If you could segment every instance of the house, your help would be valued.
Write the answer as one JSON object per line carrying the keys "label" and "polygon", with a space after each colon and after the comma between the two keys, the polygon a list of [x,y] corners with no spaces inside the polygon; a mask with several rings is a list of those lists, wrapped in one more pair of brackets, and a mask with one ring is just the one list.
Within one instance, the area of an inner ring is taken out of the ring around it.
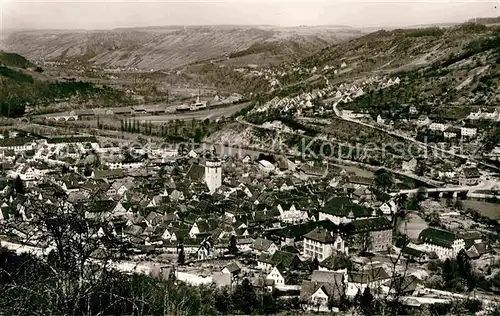
{"label": "house", "polygon": [[285,206],[285,210],[281,204],[278,204],[278,209],[280,213],[280,220],[285,223],[292,224],[296,224],[305,222],[309,220],[309,216],[307,212],[308,211],[301,210],[297,210],[293,204],[292,204],[288,210]]}
{"label": "house", "polygon": [[459,175],[459,185],[464,186],[474,186],[479,184],[481,180],[480,179],[480,174],[478,169],[474,167],[468,167],[462,169]]}
{"label": "house", "polygon": [[222,273],[225,274],[229,274],[233,278],[237,277],[241,271],[241,267],[240,264],[234,261],[233,261],[222,269]]}
{"label": "house", "polygon": [[275,166],[270,162],[266,160],[260,160],[258,166],[259,164],[259,168],[264,172],[269,173],[274,171],[275,170]]}
{"label": "house", "polygon": [[433,131],[439,131],[443,132],[449,127],[446,124],[442,123],[440,123],[434,122],[429,125],[429,129]]}
{"label": "house", "polygon": [[418,126],[426,126],[430,124],[431,124],[431,120],[425,115],[422,115],[418,117],[417,122],[416,122]]}
{"label": "house", "polygon": [[327,201],[325,205],[319,212],[319,221],[324,220],[329,220],[335,224],[339,225],[343,223],[348,223],[356,219],[370,218],[373,214],[373,210],[364,206],[353,203],[351,200],[345,197],[335,197]]}
{"label": "house", "polygon": [[330,256],[319,262],[319,266],[318,267],[319,271],[327,271],[341,273],[347,273],[347,269],[349,265],[349,260],[347,256],[340,254],[340,255],[335,253]]}
{"label": "house", "polygon": [[443,135],[445,139],[450,139],[457,138],[458,134],[459,136],[460,130],[458,129],[453,127],[449,127],[444,131]]}
{"label": "house", "polygon": [[393,215],[397,213],[398,209],[397,203],[392,199],[382,204],[379,208],[383,215]]}
{"label": "house", "polygon": [[353,271],[348,274],[347,282],[346,287],[346,296],[350,297],[354,297],[358,292],[363,293],[366,288],[370,288],[371,292],[374,293],[379,292],[382,286],[387,283],[392,279],[390,277],[383,267],[377,267],[370,265],[364,269],[360,271]]}
{"label": "house", "polygon": [[462,137],[466,137],[471,138],[477,136],[477,128],[472,128],[462,127],[461,126],[460,131]]}
{"label": "house", "polygon": [[465,248],[465,242],[463,238],[457,235],[452,232],[442,229],[428,227],[422,231],[419,235],[419,239],[422,243],[424,248],[428,253],[433,252],[442,260],[449,258],[454,258],[458,255],[459,251]]}
{"label": "house", "polygon": [[261,238],[257,238],[253,243],[252,248],[252,252],[257,255],[257,257],[264,253],[271,255],[273,255],[278,249],[278,248],[275,243],[269,240]]}
{"label": "house", "polygon": [[407,245],[408,246],[404,246],[401,250],[402,256],[407,259],[421,264],[429,261],[429,257],[428,254],[423,251],[417,249],[409,246]]}
{"label": "house", "polygon": [[[299,299],[303,308],[307,310],[312,310],[326,312],[330,312],[328,301],[337,301],[345,294],[345,289],[344,280],[345,276],[343,273],[339,273],[319,271],[314,271],[310,281],[304,281],[301,286]],[[334,308],[333,311],[337,311],[339,310]]]}
{"label": "house", "polygon": [[265,253],[262,253],[257,260],[257,268],[261,270],[266,273],[271,271],[275,266],[279,266],[287,270],[297,269],[301,267],[302,261],[297,253],[293,253],[281,250],[274,252],[273,256]]}
{"label": "house", "polygon": [[372,218],[356,220],[346,224],[344,230],[349,239],[349,245],[362,251],[382,251],[386,250],[392,246],[392,223],[385,217],[375,217],[377,218]]}
{"label": "house", "polygon": [[407,157],[403,159],[402,164],[402,170],[406,172],[413,172],[416,170],[417,164],[418,162],[416,158],[412,157]]}
{"label": "house", "polygon": [[266,281],[272,281],[274,286],[278,288],[286,286],[285,285],[285,274],[283,269],[277,266],[275,266],[266,277]]}
{"label": "house", "polygon": [[318,227],[313,230],[304,236],[303,247],[303,251],[305,256],[313,258],[317,258],[320,262],[334,253],[345,253],[345,244],[342,238],[339,233],[336,233],[320,227]]}
{"label": "house", "polygon": [[36,143],[35,144],[35,139],[30,137],[16,137],[14,138],[6,138],[0,139],[0,150],[5,150],[5,149],[14,151],[15,153],[34,150]]}
{"label": "house", "polygon": [[465,246],[467,256],[471,259],[478,259],[485,255],[492,253],[493,249],[490,244],[484,241],[480,233],[476,232],[469,232],[471,233],[464,234]]}

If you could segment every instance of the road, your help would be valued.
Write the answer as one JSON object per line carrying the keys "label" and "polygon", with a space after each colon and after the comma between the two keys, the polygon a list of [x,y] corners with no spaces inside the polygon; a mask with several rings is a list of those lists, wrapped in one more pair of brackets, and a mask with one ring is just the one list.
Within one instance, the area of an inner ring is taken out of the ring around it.
{"label": "road", "polygon": [[[464,191],[472,192],[482,190],[486,191],[491,190],[497,187],[497,183],[493,181],[486,180],[481,183],[475,186],[470,186],[450,187],[428,188],[426,190],[427,193],[446,192],[466,192]],[[419,189],[413,189],[409,190],[403,190],[396,192],[391,193],[391,195],[408,194],[417,193]]]}

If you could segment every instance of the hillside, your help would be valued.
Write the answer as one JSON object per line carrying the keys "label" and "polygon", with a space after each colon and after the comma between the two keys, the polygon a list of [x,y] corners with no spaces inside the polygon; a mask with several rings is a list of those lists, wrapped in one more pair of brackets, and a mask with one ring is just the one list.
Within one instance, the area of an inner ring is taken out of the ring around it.
{"label": "hillside", "polygon": [[[123,92],[104,86],[100,86],[85,82],[74,81],[72,82],[63,82],[45,77],[41,80],[42,76],[35,76],[36,73],[17,68],[4,66],[0,66],[0,115],[8,117],[18,117],[24,115],[28,107],[35,112],[43,112],[47,106],[57,106],[58,102],[64,102],[71,107],[79,107],[88,105],[97,106],[115,106],[117,103],[122,104],[131,103],[132,99]],[[23,57],[16,54],[9,54],[5,53],[3,56],[15,56],[9,61],[20,66],[32,64]]]}
{"label": "hillside", "polygon": [[30,67],[34,67],[35,65],[33,64],[28,60],[24,57],[18,54],[14,53],[10,53],[2,51],[0,51],[0,65],[21,68],[25,69]]}
{"label": "hillside", "polygon": [[242,63],[255,63],[264,62],[265,65],[288,60],[283,56],[301,57],[332,44],[363,34],[351,28],[325,27],[277,28],[269,27],[222,26],[176,27],[157,27],[130,29],[119,29],[103,31],[28,31],[11,33],[3,42],[11,51],[15,51],[33,60],[43,59],[47,60],[78,59],[106,68],[123,67],[153,70],[174,68],[202,60],[218,59],[222,56],[231,56],[237,59],[243,57]]}
{"label": "hillside", "polygon": [[346,106],[352,108],[381,106],[385,103],[396,103],[402,105],[411,103],[430,104],[493,104],[498,101],[499,85],[498,87],[499,55],[498,42],[499,32],[497,28],[468,23],[449,28],[401,29],[390,31],[382,30],[339,44],[324,49],[295,63],[281,65],[273,70],[275,77],[280,83],[281,89],[276,92],[280,97],[323,86],[327,84],[334,86],[351,82],[362,81],[372,76],[399,76],[403,84],[394,89],[387,89],[383,91],[367,91],[365,96]]}

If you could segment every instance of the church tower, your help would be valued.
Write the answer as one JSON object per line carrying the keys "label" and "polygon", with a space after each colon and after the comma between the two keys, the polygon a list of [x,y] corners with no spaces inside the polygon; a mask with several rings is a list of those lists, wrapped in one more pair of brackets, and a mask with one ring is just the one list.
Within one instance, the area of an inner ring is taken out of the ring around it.
{"label": "church tower", "polygon": [[211,159],[206,161],[205,168],[205,182],[207,185],[211,194],[213,194],[216,190],[218,188],[222,185],[222,165],[220,161],[220,160],[215,159]]}

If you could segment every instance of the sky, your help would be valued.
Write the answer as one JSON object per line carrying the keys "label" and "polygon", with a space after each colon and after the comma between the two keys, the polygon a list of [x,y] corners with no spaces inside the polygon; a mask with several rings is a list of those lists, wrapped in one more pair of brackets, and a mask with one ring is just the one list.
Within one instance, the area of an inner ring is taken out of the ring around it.
{"label": "sky", "polygon": [[228,0],[223,1],[195,0],[120,1],[66,0],[39,1],[33,0],[0,0],[0,28],[73,29],[110,29],[120,27],[158,26],[167,25],[218,25],[222,24],[294,26],[305,25],[348,25],[356,27],[401,26],[438,23],[462,22],[475,17],[483,17],[500,16],[500,0],[426,0],[401,1],[395,0]]}

